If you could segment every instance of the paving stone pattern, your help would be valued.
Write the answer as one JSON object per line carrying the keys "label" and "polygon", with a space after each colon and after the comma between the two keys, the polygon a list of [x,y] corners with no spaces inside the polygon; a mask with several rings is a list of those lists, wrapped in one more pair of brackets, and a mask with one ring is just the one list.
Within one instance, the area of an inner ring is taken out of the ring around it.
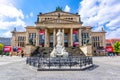
{"label": "paving stone pattern", "polygon": [[7,57],[3,56],[5,57],[0,57],[0,80],[120,80],[120,56],[110,57],[93,57],[93,61],[95,66],[92,68],[88,69],[84,71],[37,71],[33,68],[28,65],[25,64],[25,59],[27,58],[15,57]]}

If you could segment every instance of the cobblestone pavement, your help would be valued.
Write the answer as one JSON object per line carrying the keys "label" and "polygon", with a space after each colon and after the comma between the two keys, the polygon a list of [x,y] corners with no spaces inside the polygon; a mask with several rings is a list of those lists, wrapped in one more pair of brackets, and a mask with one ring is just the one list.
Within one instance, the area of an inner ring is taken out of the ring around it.
{"label": "cobblestone pavement", "polygon": [[[94,57],[93,59],[95,66],[92,68],[88,69],[84,71],[37,71],[34,69],[25,64],[25,58],[15,57],[10,58],[10,57],[7,58],[6,56],[5,60],[3,57],[0,57],[0,80],[120,80],[120,55],[118,58],[118,56],[116,57]],[[2,59],[4,62],[4,63],[8,61],[9,62],[11,63],[1,64]],[[9,61],[11,60],[12,62]],[[9,60],[6,60],[7,59]]]}
{"label": "cobblestone pavement", "polygon": [[0,65],[3,65],[13,63],[21,61],[26,59],[24,56],[24,58],[17,56],[5,56],[1,57],[0,55]]}

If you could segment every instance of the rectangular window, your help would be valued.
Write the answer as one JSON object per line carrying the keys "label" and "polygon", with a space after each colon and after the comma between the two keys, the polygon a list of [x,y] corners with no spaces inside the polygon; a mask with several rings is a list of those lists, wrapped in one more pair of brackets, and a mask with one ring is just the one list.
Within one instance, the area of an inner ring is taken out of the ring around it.
{"label": "rectangular window", "polygon": [[36,42],[36,33],[29,33],[29,42],[30,40],[32,44],[35,44]]}

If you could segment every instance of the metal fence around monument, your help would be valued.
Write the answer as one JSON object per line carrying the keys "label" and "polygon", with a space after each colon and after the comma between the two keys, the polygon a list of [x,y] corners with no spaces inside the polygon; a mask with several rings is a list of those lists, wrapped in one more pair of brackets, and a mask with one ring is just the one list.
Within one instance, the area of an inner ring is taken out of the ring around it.
{"label": "metal fence around monument", "polygon": [[39,70],[73,70],[78,69],[82,70],[92,66],[93,64],[92,57],[80,56],[82,57],[71,57],[65,58],[61,57],[53,58],[47,58],[33,57],[28,57],[26,61],[26,64],[30,64],[28,65],[35,67]]}

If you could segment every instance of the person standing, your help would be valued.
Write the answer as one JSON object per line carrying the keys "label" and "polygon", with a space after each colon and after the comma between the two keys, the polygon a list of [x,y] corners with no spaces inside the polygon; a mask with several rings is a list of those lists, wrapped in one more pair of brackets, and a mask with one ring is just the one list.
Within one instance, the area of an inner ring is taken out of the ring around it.
{"label": "person standing", "polygon": [[24,51],[22,49],[21,53],[21,57],[24,57]]}

